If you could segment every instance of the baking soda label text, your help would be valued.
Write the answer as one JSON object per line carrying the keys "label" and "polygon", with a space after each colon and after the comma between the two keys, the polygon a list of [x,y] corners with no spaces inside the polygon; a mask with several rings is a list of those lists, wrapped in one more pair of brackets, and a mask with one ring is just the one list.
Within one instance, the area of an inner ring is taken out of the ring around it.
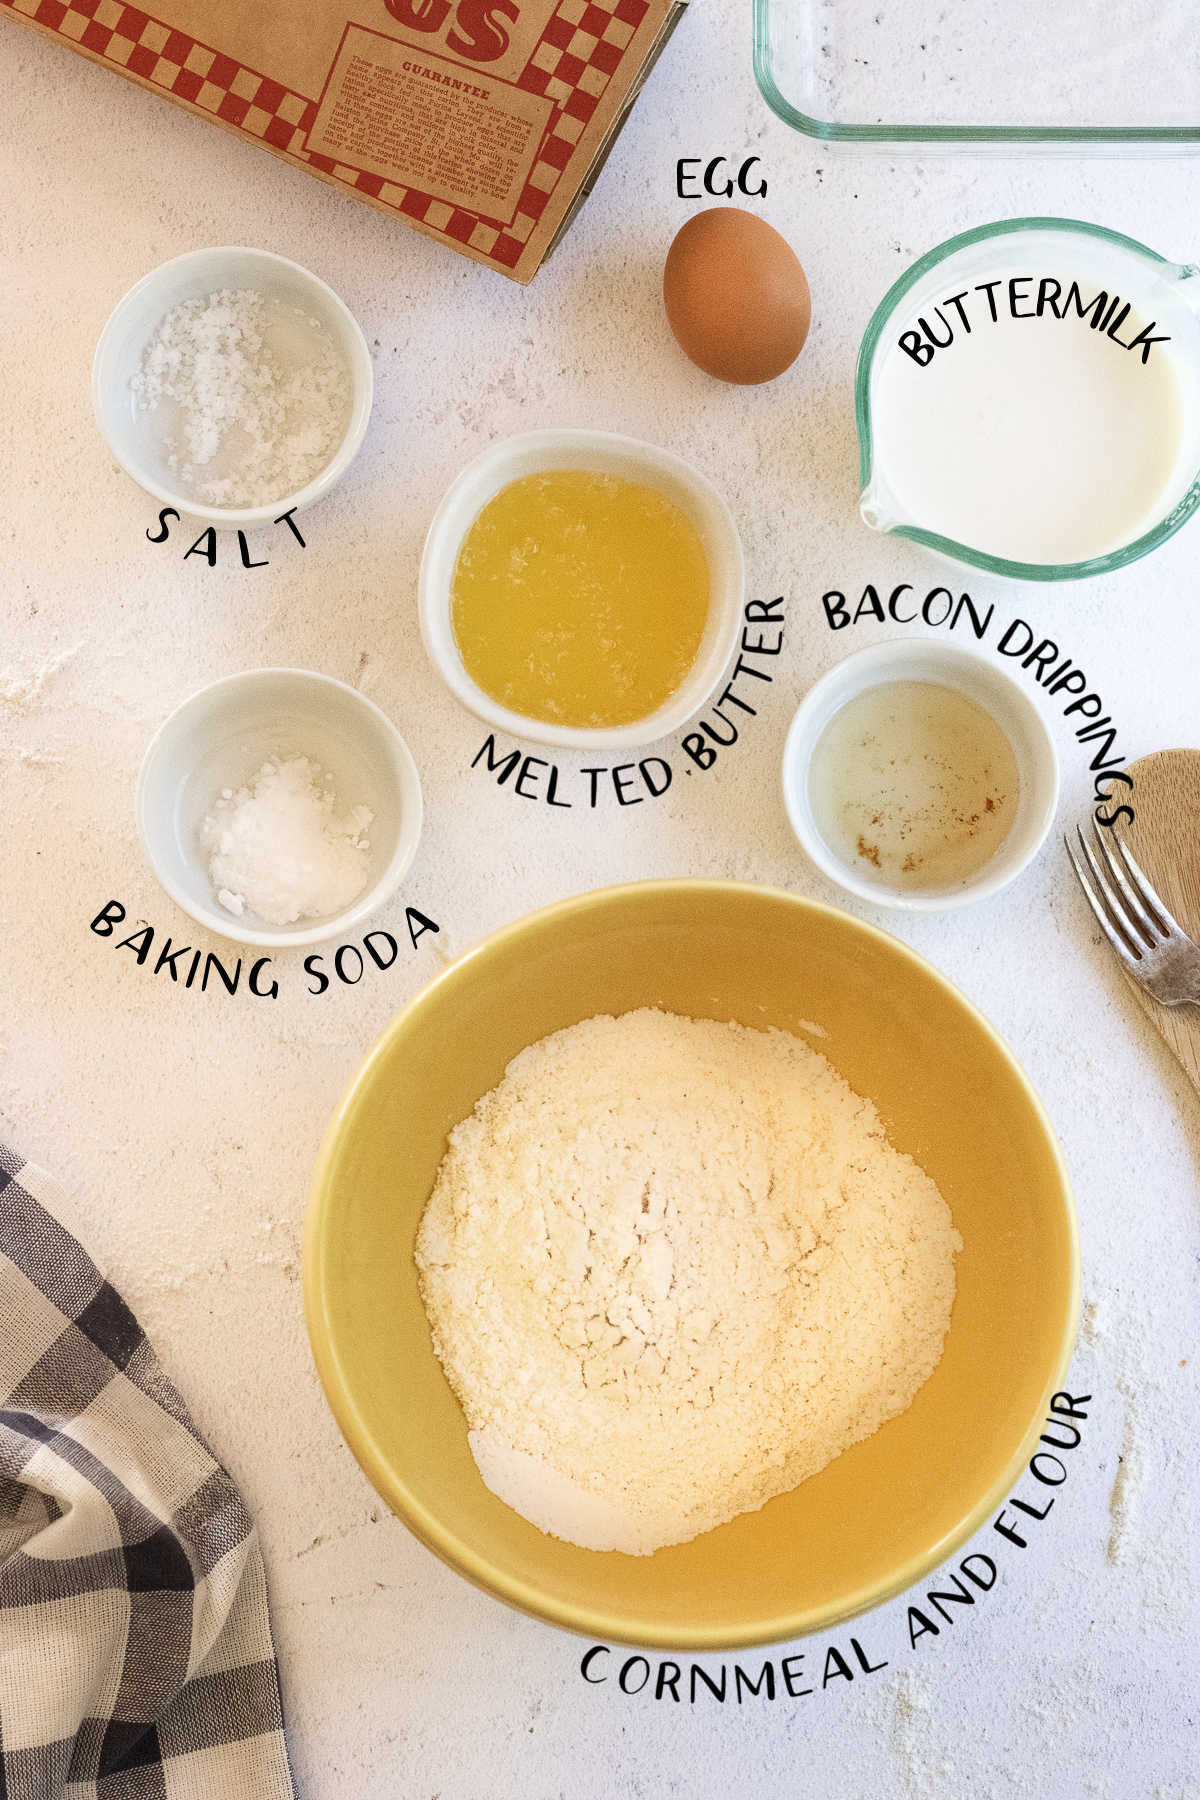
{"label": "baking soda label text", "polygon": [[784,596],[764,601],[752,600],[745,605],[736,661],[725,686],[680,741],[674,759],[659,754],[615,764],[595,762],[573,767],[501,744],[490,732],[469,765],[521,799],[542,802],[552,808],[593,810],[604,805],[631,806],[666,795],[680,769],[686,775],[713,768],[722,752],[736,745],[750,722],[758,716],[764,694],[774,680],[773,660],[782,653],[784,638]]}
{"label": "baking soda label text", "polygon": [[[402,945],[391,932],[378,928],[368,931],[361,940],[306,954],[298,972],[292,963],[276,965],[271,954],[239,955],[202,950],[160,931],[143,919],[130,922],[122,902],[110,899],[89,923],[95,936],[109,940],[118,952],[128,952],[138,967],[177,988],[235,996],[239,994],[272,1001],[280,995],[280,982],[303,979],[307,993],[320,995],[340,987],[358,985],[365,975],[387,972],[400,957]],[[405,907],[405,930],[413,950],[427,933],[439,933],[439,925],[414,907]],[[133,927],[119,937],[117,933],[127,925]]]}
{"label": "baking soda label text", "polygon": [[[220,544],[231,536],[227,533],[219,533],[211,526],[204,530],[182,551],[183,560],[199,559],[210,567],[218,566]],[[145,535],[150,544],[161,544],[170,541],[172,523],[180,521],[180,514],[173,506],[160,509],[156,528],[147,528]],[[244,530],[238,529],[235,534],[241,566],[246,569],[260,568],[269,565],[270,557],[254,555]],[[295,521],[295,507],[273,520],[274,526],[285,526],[302,549],[306,548],[306,541]],[[232,559],[227,554],[219,559],[225,565]],[[255,544],[255,551],[262,546]]]}

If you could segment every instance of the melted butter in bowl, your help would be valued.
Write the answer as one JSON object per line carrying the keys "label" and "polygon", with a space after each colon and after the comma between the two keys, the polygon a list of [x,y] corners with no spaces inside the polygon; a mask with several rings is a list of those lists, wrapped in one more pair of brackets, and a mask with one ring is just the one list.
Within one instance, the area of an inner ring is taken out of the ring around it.
{"label": "melted butter in bowl", "polygon": [[702,473],[668,450],[617,434],[571,428],[534,431],[495,442],[465,467],[444,494],[427,533],[417,588],[424,648],[452,694],[494,732],[577,751],[627,751],[662,740],[692,719],[713,695],[736,649],[744,625],[745,575],[738,529],[723,499]]}
{"label": "melted butter in bowl", "polygon": [[832,850],[868,881],[873,878],[891,887],[930,891],[960,887],[978,873],[1005,843],[1017,816],[1021,777],[1012,743],[988,710],[956,689],[933,682],[900,680],[873,685],[846,702],[827,724],[814,749],[809,779],[814,821]]}
{"label": "melted butter in bowl", "polygon": [[704,545],[692,521],[659,489],[620,476],[583,469],[555,468],[523,476],[503,487],[478,514],[463,540],[452,580],[451,615],[454,638],[466,671],[485,694],[513,711],[543,722],[588,729],[624,726],[653,715],[682,685],[698,656],[708,618],[711,580]]}

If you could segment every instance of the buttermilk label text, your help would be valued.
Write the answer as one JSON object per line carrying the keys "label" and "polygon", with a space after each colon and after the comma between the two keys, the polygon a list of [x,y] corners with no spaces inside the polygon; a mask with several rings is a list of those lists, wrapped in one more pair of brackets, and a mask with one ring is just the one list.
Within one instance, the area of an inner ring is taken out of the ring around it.
{"label": "buttermilk label text", "polygon": [[1133,332],[1130,318],[1133,304],[1104,289],[1083,289],[1075,279],[1066,284],[1055,277],[1030,275],[989,280],[949,295],[898,336],[898,347],[921,367],[927,367],[935,355],[978,330],[996,324],[1000,319],[1025,320],[1050,319],[1080,323],[1108,338],[1121,349],[1138,352],[1143,365],[1148,363],[1152,345],[1170,341],[1169,334],[1155,334],[1155,320]]}

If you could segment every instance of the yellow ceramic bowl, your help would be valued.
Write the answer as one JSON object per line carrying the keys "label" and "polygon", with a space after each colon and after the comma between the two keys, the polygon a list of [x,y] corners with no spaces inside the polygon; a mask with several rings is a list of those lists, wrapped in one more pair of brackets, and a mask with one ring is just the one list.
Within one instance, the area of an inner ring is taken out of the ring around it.
{"label": "yellow ceramic bowl", "polygon": [[[768,1642],[824,1629],[908,1587],[948,1556],[997,1507],[1029,1456],[1072,1347],[1077,1311],[1077,1245],[1066,1174],[1047,1119],[1021,1070],[978,1012],[928,964],[894,939],[840,912],[775,890],[680,880],[607,889],[554,905],[495,933],[434,981],[397,1016],[369,1056],[331,1125],[318,1163],[307,1225],[304,1286],[314,1356],[332,1408],[354,1454],[384,1499],[424,1542],[470,1580],[531,1613],[594,1638],[693,1650]],[[791,1029],[812,1021],[829,1033],[818,1045],[855,1089],[876,1102],[893,1143],[912,1154],[940,1185],[964,1241],[945,1356],[911,1408],[795,1490],[689,1543],[642,1558],[578,1549],[544,1535],[489,1494],[471,1460],[464,1419],[432,1350],[413,1263],[413,1238],[450,1131],[525,1045],[578,1020],[651,1004],[685,1015]]]}

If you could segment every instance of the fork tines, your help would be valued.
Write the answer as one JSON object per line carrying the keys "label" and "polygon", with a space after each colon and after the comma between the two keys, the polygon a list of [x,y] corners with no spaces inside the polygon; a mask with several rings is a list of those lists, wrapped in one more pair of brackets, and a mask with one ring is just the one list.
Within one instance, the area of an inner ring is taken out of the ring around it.
{"label": "fork tines", "polygon": [[1111,829],[1102,832],[1093,817],[1092,830],[1095,848],[1077,827],[1078,851],[1067,836],[1064,840],[1076,876],[1106,938],[1125,963],[1135,965],[1181,930],[1130,852]]}

